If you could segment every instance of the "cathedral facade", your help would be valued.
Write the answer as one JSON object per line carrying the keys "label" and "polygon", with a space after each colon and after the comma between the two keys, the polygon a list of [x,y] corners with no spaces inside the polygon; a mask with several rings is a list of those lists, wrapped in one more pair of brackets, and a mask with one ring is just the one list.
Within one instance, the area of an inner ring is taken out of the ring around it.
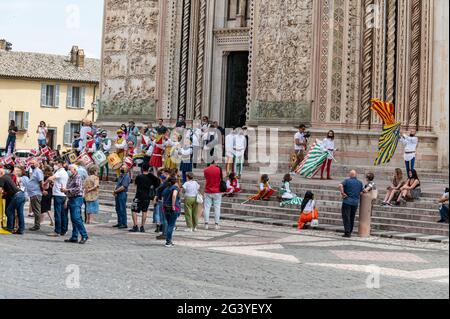
{"label": "cathedral facade", "polygon": [[[99,121],[106,125],[134,120],[141,122],[154,121],[160,117],[171,123],[181,114],[190,122],[205,116],[217,121],[224,127],[240,126],[278,128],[280,154],[287,157],[292,146],[294,127],[302,123],[307,124],[314,136],[323,136],[327,130],[334,129],[339,137],[338,147],[343,164],[370,165],[374,158],[382,125],[381,121],[370,109],[370,98],[376,98],[394,103],[397,121],[401,122],[403,131],[416,128],[421,142],[417,166],[435,170],[448,169],[448,0],[105,0],[101,90]],[[401,164],[402,158],[400,149],[393,162]]]}

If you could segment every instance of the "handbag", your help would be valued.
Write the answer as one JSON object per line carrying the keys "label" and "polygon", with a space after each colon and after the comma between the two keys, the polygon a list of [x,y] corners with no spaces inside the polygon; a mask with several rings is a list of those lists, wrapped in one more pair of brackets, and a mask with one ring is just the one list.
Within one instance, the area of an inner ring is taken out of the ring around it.
{"label": "handbag", "polygon": [[198,192],[196,199],[197,204],[203,204],[204,202],[203,195],[199,193]]}
{"label": "handbag", "polygon": [[226,193],[227,191],[227,185],[225,181],[223,179],[223,174],[222,169],[223,168],[219,167],[220,171],[220,180],[221,178],[220,185],[220,192],[222,193]]}

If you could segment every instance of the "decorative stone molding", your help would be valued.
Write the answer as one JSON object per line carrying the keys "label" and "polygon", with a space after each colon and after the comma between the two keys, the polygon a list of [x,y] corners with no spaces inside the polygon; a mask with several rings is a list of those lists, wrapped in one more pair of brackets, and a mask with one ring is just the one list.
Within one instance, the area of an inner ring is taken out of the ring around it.
{"label": "decorative stone molding", "polygon": [[386,96],[385,100],[388,102],[395,103],[395,95],[396,63],[396,59],[397,47],[396,43],[397,37],[397,0],[388,0],[387,5],[387,9],[388,13],[387,16],[387,51],[386,55],[387,59],[386,64]]}
{"label": "decorative stone molding", "polygon": [[178,114],[186,115],[187,84],[187,79],[189,48],[189,42],[190,18],[191,14],[190,10],[191,6],[191,0],[183,0],[183,8],[182,31],[181,56],[180,69],[180,90],[179,97]]}

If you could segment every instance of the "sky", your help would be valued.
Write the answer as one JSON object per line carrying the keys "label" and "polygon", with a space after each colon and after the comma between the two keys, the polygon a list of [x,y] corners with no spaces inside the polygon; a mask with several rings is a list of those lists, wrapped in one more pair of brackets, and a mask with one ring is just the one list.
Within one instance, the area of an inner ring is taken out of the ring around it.
{"label": "sky", "polygon": [[100,58],[101,54],[101,49],[103,6],[103,0],[0,0],[0,39],[5,39],[13,44],[12,49],[16,51],[34,52],[67,55],[73,45],[77,45],[84,50],[87,57]]}

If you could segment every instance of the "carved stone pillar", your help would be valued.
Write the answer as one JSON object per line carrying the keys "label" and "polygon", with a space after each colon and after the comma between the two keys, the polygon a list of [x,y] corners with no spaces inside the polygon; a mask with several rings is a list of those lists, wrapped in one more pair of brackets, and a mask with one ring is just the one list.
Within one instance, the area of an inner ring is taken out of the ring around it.
{"label": "carved stone pillar", "polygon": [[419,93],[420,91],[420,70],[421,48],[421,8],[422,0],[412,0],[412,7],[411,30],[411,72],[410,76],[411,80],[411,84],[409,100],[409,119],[408,123],[410,127],[417,128],[418,124]]}
{"label": "carved stone pillar", "polygon": [[395,92],[396,70],[396,53],[397,47],[396,43],[397,25],[397,0],[388,0],[387,7],[387,48],[386,59],[387,57],[386,66],[386,89],[385,100],[388,102],[395,103]]}
{"label": "carved stone pillar", "polygon": [[188,68],[189,52],[190,16],[191,10],[191,0],[183,0],[182,37],[181,50],[180,73],[180,83],[178,111],[178,115],[186,115],[187,91]]}
{"label": "carved stone pillar", "polygon": [[203,90],[204,68],[206,29],[207,5],[207,0],[200,0],[200,9],[199,26],[198,35],[197,58],[196,85],[196,91],[194,111],[194,119],[201,119],[202,114],[203,100]]}
{"label": "carved stone pillar", "polygon": [[373,43],[374,27],[373,29],[374,21],[374,0],[364,0],[364,15],[363,28],[364,32],[363,37],[363,41],[362,80],[362,90],[361,103],[360,124],[369,124],[370,118],[370,100],[372,97],[372,80],[373,76],[372,72],[373,68]]}

